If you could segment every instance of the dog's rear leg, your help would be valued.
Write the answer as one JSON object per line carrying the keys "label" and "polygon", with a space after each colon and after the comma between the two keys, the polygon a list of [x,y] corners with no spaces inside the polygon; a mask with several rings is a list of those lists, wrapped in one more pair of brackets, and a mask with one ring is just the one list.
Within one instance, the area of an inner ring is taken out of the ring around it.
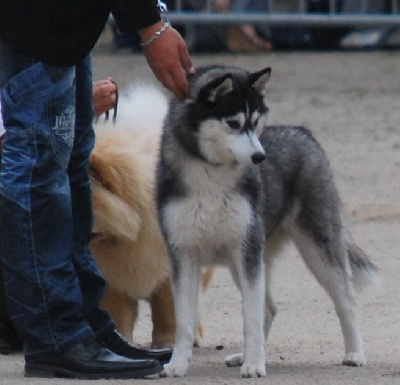
{"label": "dog's rear leg", "polygon": [[101,306],[108,312],[109,312],[115,323],[118,331],[122,334],[127,341],[133,342],[133,329],[138,313],[138,301],[129,297],[125,294],[108,287],[101,301]]}
{"label": "dog's rear leg", "polygon": [[173,272],[173,286],[175,310],[176,328],[175,344],[173,354],[170,363],[165,365],[161,376],[176,377],[181,377],[185,376],[188,370],[192,355],[192,349],[195,338],[196,317],[200,275],[200,267],[197,256],[187,253],[181,253],[177,252],[172,258]]}
{"label": "dog's rear leg", "polygon": [[281,229],[276,229],[273,234],[270,235],[266,243],[266,249],[264,253],[265,271],[265,309],[264,330],[266,345],[267,343],[270,330],[274,319],[277,313],[277,309],[273,300],[271,292],[272,272],[273,274],[274,262],[276,257],[279,253],[283,247],[287,239],[287,233]]}
{"label": "dog's rear leg", "polygon": [[225,362],[227,366],[236,366],[241,365],[240,374],[244,377],[266,377],[265,359],[264,320],[264,303],[265,287],[264,262],[261,256],[252,255],[254,266],[252,266],[252,272],[249,271],[249,266],[245,266],[246,262],[246,258],[241,255],[241,252],[237,252],[238,255],[234,256],[234,266],[230,266],[233,279],[238,286],[242,294],[243,312],[244,348],[243,353],[231,355],[225,358]]}
{"label": "dog's rear leg", "polygon": [[335,246],[330,249],[319,247],[310,240],[310,238],[303,235],[300,242],[295,242],[299,248],[306,264],[318,281],[324,288],[333,301],[336,312],[339,318],[345,346],[345,354],[343,360],[343,364],[349,366],[363,366],[366,362],[363,346],[363,342],[357,312],[357,308],[350,279],[350,268],[348,265],[347,251],[345,246],[338,236],[335,241],[331,241],[330,244]]}
{"label": "dog's rear leg", "polygon": [[175,340],[175,332],[176,328],[175,323],[174,302],[173,298],[172,287],[170,278],[166,278],[164,282],[160,284],[152,294],[150,300],[152,319],[153,324],[152,339],[152,348],[173,347]]}
{"label": "dog's rear leg", "polygon": [[194,347],[200,347],[203,339],[204,333],[204,329],[202,321],[202,300],[204,292],[206,291],[214,274],[214,269],[210,267],[203,269],[201,280],[201,286],[199,292],[197,315],[196,338],[195,337]]}
{"label": "dog's rear leg", "polygon": [[271,279],[273,266],[272,265],[273,261],[271,256],[266,256],[265,261],[265,309],[264,330],[265,340],[267,344],[270,329],[272,325],[274,319],[277,313],[277,309],[274,303],[271,293]]}

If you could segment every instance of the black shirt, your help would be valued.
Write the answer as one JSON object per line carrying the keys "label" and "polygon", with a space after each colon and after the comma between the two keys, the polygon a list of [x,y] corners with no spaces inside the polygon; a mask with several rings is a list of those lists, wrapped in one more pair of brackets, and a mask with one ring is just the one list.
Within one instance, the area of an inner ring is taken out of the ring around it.
{"label": "black shirt", "polygon": [[89,53],[96,43],[111,13],[121,31],[126,32],[140,29],[151,25],[161,20],[154,0],[0,0],[0,38],[14,49],[24,53],[38,60],[61,66],[69,66],[78,63]]}

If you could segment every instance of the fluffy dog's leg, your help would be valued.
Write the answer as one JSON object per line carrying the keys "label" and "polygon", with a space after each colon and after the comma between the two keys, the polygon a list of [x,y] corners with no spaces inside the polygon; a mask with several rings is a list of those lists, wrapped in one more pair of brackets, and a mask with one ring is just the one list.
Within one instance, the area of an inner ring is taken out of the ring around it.
{"label": "fluffy dog's leg", "polygon": [[192,355],[192,348],[195,338],[196,315],[200,275],[200,267],[197,256],[190,255],[189,253],[177,253],[172,257],[173,271],[173,282],[176,324],[176,334],[174,351],[170,363],[165,365],[161,376],[176,377],[181,377],[185,376],[188,370]]}
{"label": "fluffy dog's leg", "polygon": [[363,366],[366,362],[363,346],[363,343],[351,281],[351,273],[348,261],[346,246],[339,236],[332,242],[330,242],[331,246],[320,247],[304,234],[300,236],[295,238],[295,242],[299,249],[306,264],[319,282],[324,288],[333,301],[340,323],[345,345],[345,353],[343,361],[343,365],[354,366]]}
{"label": "fluffy dog's leg", "polygon": [[244,347],[243,354],[241,353],[229,356],[225,359],[225,363],[229,366],[236,366],[241,365],[240,374],[244,377],[266,377],[265,360],[264,319],[264,306],[265,286],[264,263],[260,255],[257,261],[258,269],[254,269],[250,272],[246,266],[246,259],[241,255],[241,251],[236,253],[239,254],[234,257],[235,265],[231,267],[232,275],[240,290],[242,295],[243,309]]}
{"label": "fluffy dog's leg", "polygon": [[115,323],[118,331],[122,334],[127,341],[133,342],[133,328],[137,317],[138,309],[138,302],[124,294],[112,289],[108,288],[102,300],[101,305],[107,312],[109,312]]}
{"label": "fluffy dog's leg", "polygon": [[175,336],[176,326],[175,321],[174,302],[170,278],[167,278],[162,284],[161,283],[152,294],[150,299],[150,303],[152,315],[153,328],[152,337],[152,348],[173,347],[175,340]]}
{"label": "fluffy dog's leg", "polygon": [[204,334],[204,329],[202,321],[202,300],[203,294],[207,289],[214,274],[214,269],[209,267],[207,268],[203,268],[201,283],[201,287],[199,291],[197,318],[196,336],[195,338],[194,347],[199,347],[203,338]]}

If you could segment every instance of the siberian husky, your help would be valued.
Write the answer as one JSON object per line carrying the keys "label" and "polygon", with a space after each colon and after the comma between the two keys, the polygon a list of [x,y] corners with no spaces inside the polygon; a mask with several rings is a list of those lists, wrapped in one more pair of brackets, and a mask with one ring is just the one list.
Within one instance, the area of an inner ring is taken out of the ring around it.
{"label": "siberian husky", "polygon": [[328,161],[322,149],[306,128],[292,126],[270,127],[265,125],[268,108],[264,103],[266,84],[271,72],[270,68],[251,73],[241,69],[221,66],[199,68],[190,79],[192,96],[184,101],[172,100],[164,124],[157,170],[156,192],[159,221],[167,246],[172,268],[177,333],[173,356],[161,375],[172,377],[186,375],[191,359],[195,328],[199,280],[202,266],[217,264],[227,265],[243,297],[244,352],[226,357],[227,366],[241,366],[240,370],[242,377],[262,377],[266,376],[265,359],[265,342],[276,311],[270,292],[271,259],[285,238],[290,238],[298,248],[306,265],[331,297],[341,324],[345,348],[343,365],[360,366],[366,363],[353,293],[353,284],[360,287],[373,281],[377,268],[353,242],[346,227],[343,212]]}

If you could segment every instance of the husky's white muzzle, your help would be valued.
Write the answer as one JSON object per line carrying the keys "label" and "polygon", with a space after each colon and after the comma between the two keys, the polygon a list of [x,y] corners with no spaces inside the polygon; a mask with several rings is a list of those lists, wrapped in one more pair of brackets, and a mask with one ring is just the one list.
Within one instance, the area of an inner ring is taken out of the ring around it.
{"label": "husky's white muzzle", "polygon": [[230,147],[235,158],[238,163],[249,163],[258,164],[262,162],[265,158],[265,152],[255,132],[253,131],[247,131],[235,136],[231,143]]}

